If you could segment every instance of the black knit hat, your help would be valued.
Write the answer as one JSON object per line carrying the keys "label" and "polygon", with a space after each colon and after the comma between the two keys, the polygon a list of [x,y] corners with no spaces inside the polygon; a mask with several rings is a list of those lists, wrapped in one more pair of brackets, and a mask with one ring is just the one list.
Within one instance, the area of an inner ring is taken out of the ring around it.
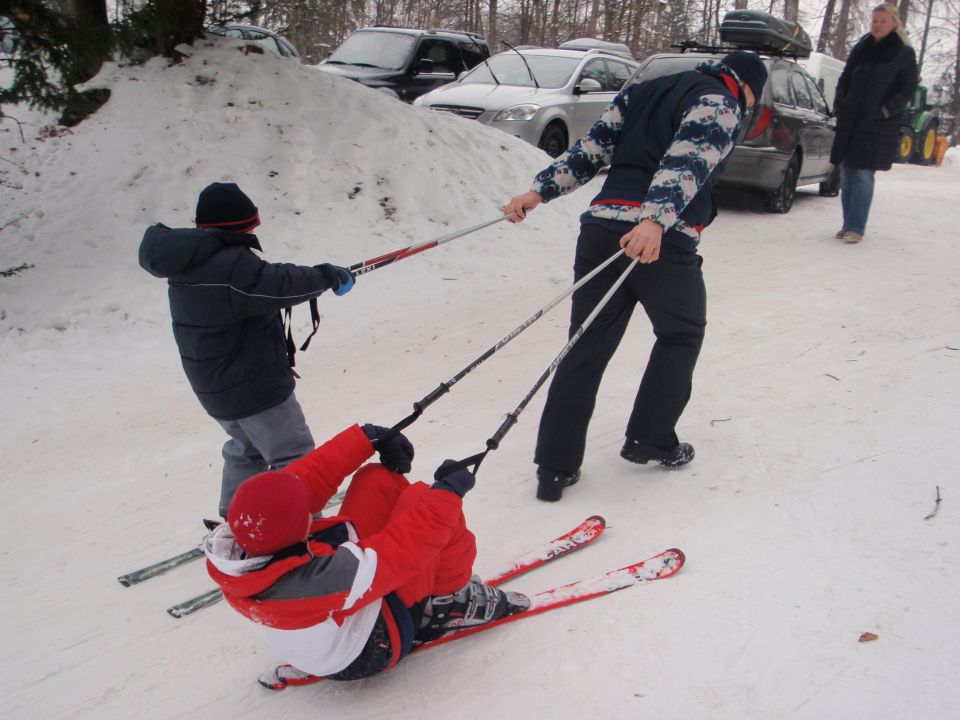
{"label": "black knit hat", "polygon": [[741,82],[749,86],[757,102],[760,100],[763,88],[767,80],[768,72],[761,58],[757,53],[743,50],[738,50],[728,54],[721,60],[722,64],[733,70]]}
{"label": "black knit hat", "polygon": [[258,209],[248,197],[233,183],[211,183],[201,192],[197,203],[196,214],[196,225],[200,228],[215,227],[241,233],[249,233],[260,224]]}

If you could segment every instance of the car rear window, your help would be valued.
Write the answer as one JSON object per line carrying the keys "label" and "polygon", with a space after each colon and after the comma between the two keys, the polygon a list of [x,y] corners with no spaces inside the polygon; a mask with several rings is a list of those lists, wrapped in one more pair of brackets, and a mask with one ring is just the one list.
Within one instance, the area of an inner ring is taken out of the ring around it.
{"label": "car rear window", "polygon": [[719,57],[690,54],[690,56],[654,58],[644,65],[634,77],[632,82],[641,82],[664,76],[694,69],[703,61],[715,62]]}
{"label": "car rear window", "polygon": [[777,68],[772,72],[770,82],[773,99],[775,103],[793,106],[794,102],[793,95],[789,83],[790,72],[781,68]]}
{"label": "car rear window", "polygon": [[487,60],[486,64],[479,65],[461,79],[462,84],[493,84],[497,81],[501,84],[517,86],[536,86],[530,75],[531,71],[536,79],[536,85],[542,88],[555,89],[565,86],[581,61],[575,57],[555,57],[540,55],[525,55],[523,59],[517,53],[501,53]]}

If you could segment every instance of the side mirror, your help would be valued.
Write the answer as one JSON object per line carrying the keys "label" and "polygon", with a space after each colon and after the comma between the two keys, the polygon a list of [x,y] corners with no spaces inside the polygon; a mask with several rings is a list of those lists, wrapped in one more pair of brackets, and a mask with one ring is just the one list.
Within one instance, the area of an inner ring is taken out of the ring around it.
{"label": "side mirror", "polygon": [[598,92],[602,90],[602,86],[597,80],[590,78],[583,78],[574,88],[574,94],[576,95],[585,94],[593,92]]}
{"label": "side mirror", "polygon": [[433,61],[427,58],[423,58],[418,60],[413,71],[415,75],[427,74],[434,74],[434,65]]}

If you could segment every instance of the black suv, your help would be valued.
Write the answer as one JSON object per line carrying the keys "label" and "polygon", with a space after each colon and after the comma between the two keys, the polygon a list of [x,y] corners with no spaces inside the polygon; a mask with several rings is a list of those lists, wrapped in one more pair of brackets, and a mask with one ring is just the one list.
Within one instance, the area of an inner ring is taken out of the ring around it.
{"label": "black suv", "polygon": [[321,70],[357,81],[371,88],[387,92],[406,102],[411,102],[422,94],[454,80],[463,72],[482,62],[490,53],[486,40],[476,33],[445,30],[424,30],[378,26],[355,31],[319,66]]}
{"label": "black suv", "polygon": [[662,53],[649,56],[632,76],[630,83],[640,82],[660,76],[693,69],[703,61],[716,62],[732,49],[752,49],[761,53],[770,77],[761,96],[742,122],[742,136],[717,184],[718,188],[729,187],[759,191],[762,195],[764,207],[771,212],[788,213],[792,207],[797,186],[818,183],[820,196],[836,196],[839,192],[839,172],[830,163],[829,157],[835,133],[835,121],[817,82],[794,60],[810,55],[810,42],[801,28],[764,13],[753,11],[734,11],[726,14],[720,28],[721,38],[729,47],[705,47],[692,43],[683,43],[681,53]]}

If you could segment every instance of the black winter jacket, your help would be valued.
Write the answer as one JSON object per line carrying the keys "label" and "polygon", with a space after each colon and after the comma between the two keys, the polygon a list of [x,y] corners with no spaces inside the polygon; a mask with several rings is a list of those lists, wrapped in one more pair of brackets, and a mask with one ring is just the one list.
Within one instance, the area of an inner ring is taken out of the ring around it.
{"label": "black winter jacket", "polygon": [[869,33],[860,39],[852,49],[838,83],[835,102],[837,121],[836,134],[831,153],[831,162],[835,165],[843,163],[853,168],[871,170],[889,170],[897,154],[900,128],[905,122],[905,110],[916,89],[918,73],[914,50],[903,42],[896,32],[892,32],[878,42]]}
{"label": "black winter jacket", "polygon": [[154,276],[167,279],[174,335],[188,380],[206,412],[220,421],[247,417],[280,404],[294,391],[295,380],[287,354],[283,325],[279,311],[318,296],[330,286],[316,267],[266,262],[253,253],[251,248],[261,249],[256,236],[217,229],[171,229],[159,223],[146,230],[139,251],[139,264]]}

